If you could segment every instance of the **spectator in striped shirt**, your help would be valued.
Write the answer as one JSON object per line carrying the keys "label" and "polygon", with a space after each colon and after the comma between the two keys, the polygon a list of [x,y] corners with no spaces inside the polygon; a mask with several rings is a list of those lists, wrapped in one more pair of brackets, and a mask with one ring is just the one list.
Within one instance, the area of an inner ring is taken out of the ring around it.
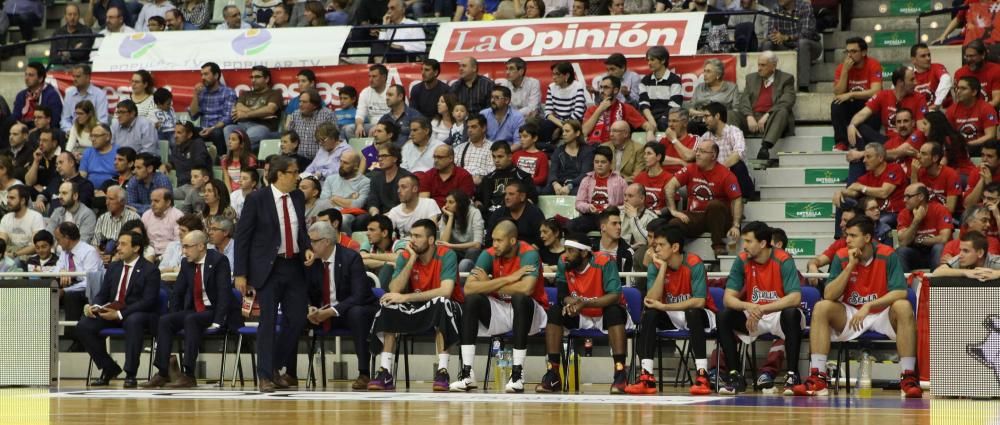
{"label": "spectator in striped shirt", "polygon": [[462,168],[468,171],[473,176],[474,184],[479,185],[482,181],[483,177],[493,172],[495,168],[490,149],[492,142],[486,139],[487,119],[481,115],[477,114],[469,118],[467,126],[469,141],[455,147],[456,159],[456,163]]}
{"label": "spectator in striped shirt", "polygon": [[643,77],[639,86],[639,108],[647,120],[656,123],[658,131],[665,131],[669,121],[668,116],[671,109],[680,108],[683,101],[683,88],[680,76],[671,72],[668,68],[669,64],[669,53],[664,46],[654,46],[646,51],[646,57],[651,73]]}
{"label": "spectator in striped shirt", "polygon": [[544,107],[545,120],[542,124],[541,136],[544,142],[559,140],[559,133],[564,122],[571,119],[581,121],[586,111],[587,103],[584,84],[575,80],[575,74],[571,64],[567,62],[559,62],[551,66],[553,82],[549,85]]}
{"label": "spectator in striped shirt", "polygon": [[478,74],[478,61],[474,58],[470,57],[459,60],[459,79],[452,84],[451,89],[458,99],[459,103],[466,105],[469,111],[481,111],[486,108],[490,107],[490,97],[494,87],[494,82],[488,78]]}

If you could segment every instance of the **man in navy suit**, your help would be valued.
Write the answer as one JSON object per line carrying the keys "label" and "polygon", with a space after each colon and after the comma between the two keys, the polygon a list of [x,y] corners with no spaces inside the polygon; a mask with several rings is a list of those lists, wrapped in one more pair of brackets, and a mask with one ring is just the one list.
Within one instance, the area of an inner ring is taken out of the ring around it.
{"label": "man in navy suit", "polygon": [[[207,235],[199,229],[186,234],[182,241],[182,250],[185,257],[173,289],[170,305],[170,312],[159,319],[157,338],[157,348],[155,365],[159,371],[141,386],[147,388],[156,388],[165,386],[169,388],[192,388],[197,386],[195,367],[203,335],[207,329],[213,330],[227,327],[227,322],[238,318],[233,297],[229,261],[224,255],[214,250],[207,250]],[[169,367],[173,338],[181,328],[185,333],[183,375],[169,385]]]}
{"label": "man in navy suit", "polygon": [[[259,388],[261,392],[272,392],[276,389],[297,386],[296,370],[289,368],[284,375],[275,374],[277,368],[283,366],[289,357],[297,355],[297,342],[306,324],[308,299],[303,260],[311,261],[310,243],[306,230],[304,194],[297,189],[298,167],[293,158],[277,156],[271,160],[268,175],[269,186],[253,192],[246,198],[242,215],[237,225],[235,260],[235,285],[246,296],[249,286],[253,288],[260,308],[257,345]],[[281,334],[275,339],[275,327],[279,302],[282,307],[285,321]]]}
{"label": "man in navy suit", "polygon": [[[124,389],[137,387],[136,375],[139,365],[139,357],[143,349],[143,332],[157,316],[159,307],[160,273],[157,267],[141,256],[148,242],[143,235],[137,232],[124,232],[118,237],[117,254],[121,260],[111,263],[105,274],[100,288],[91,305],[84,306],[85,317],[77,323],[77,335],[96,365],[102,372],[101,377],[92,382],[90,386],[106,386],[123,371],[106,351],[105,340],[98,335],[103,328],[120,327],[125,329],[126,352]],[[60,232],[70,232],[76,229],[71,223],[62,223],[58,228]]]}
{"label": "man in navy suit", "polygon": [[312,303],[307,318],[310,322],[326,331],[335,328],[350,330],[355,346],[357,356],[359,375],[352,385],[353,390],[365,390],[370,380],[370,352],[368,344],[368,337],[377,308],[376,299],[372,291],[373,282],[367,277],[360,254],[338,243],[338,233],[329,222],[315,222],[309,229],[309,237],[317,260],[307,270]]}

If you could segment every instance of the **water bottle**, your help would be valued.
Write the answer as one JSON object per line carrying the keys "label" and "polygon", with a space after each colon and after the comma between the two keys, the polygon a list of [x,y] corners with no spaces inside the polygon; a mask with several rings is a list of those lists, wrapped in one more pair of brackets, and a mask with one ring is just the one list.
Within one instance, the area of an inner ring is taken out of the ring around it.
{"label": "water bottle", "polygon": [[576,384],[575,382],[577,366],[575,358],[575,351],[571,345],[568,352],[568,360],[567,375],[564,380],[567,384],[569,389],[575,388]]}
{"label": "water bottle", "polygon": [[511,374],[512,368],[512,350],[509,348],[504,348],[501,352],[501,356],[499,361],[500,367],[500,377],[502,382],[506,383],[509,379]]}
{"label": "water bottle", "polygon": [[858,396],[861,398],[870,398],[872,394],[872,388],[871,375],[874,361],[872,356],[867,351],[863,351],[861,356],[859,368],[859,377],[857,383]]}
{"label": "water bottle", "polygon": [[494,376],[494,383],[498,389],[503,387],[506,383],[503,376],[502,355],[503,357],[503,352],[501,348],[501,341],[498,339],[493,341],[490,354],[494,359],[494,368],[493,372]]}
{"label": "water bottle", "polygon": [[592,355],[593,344],[593,340],[590,338],[586,338],[584,344],[584,356],[587,357],[591,357]]}

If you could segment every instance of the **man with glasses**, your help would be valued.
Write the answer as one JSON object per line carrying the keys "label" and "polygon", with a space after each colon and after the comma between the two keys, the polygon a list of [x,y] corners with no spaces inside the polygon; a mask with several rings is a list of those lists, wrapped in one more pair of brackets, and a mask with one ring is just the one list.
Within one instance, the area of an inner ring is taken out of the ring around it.
{"label": "man with glasses", "polygon": [[[400,178],[412,175],[411,171],[399,167],[401,152],[399,148],[390,144],[379,149],[378,154],[378,167],[370,176],[370,182],[371,186],[365,208],[371,218],[387,212],[399,204],[398,185]],[[360,225],[368,221],[360,216],[356,222]],[[365,229],[356,227],[355,231]]]}
{"label": "man with glasses", "polygon": [[228,218],[219,215],[211,218],[208,223],[208,237],[213,249],[224,255],[228,260],[230,265],[234,265],[235,243],[232,238],[234,229],[234,222]]}
{"label": "man with glasses", "polygon": [[368,337],[377,308],[377,300],[372,291],[372,283],[367,276],[361,256],[353,250],[337,243],[338,237],[338,230],[328,222],[316,222],[309,227],[309,237],[315,256],[319,261],[315,261],[306,271],[311,301],[308,309],[307,320],[326,332],[336,329],[348,329],[351,334],[357,357],[358,376],[351,386],[352,390],[366,390],[370,380],[370,351],[368,345]]}
{"label": "man with glasses", "polygon": [[864,197],[869,197],[878,200],[879,217],[875,222],[876,230],[882,226],[896,227],[898,214],[905,206],[903,195],[907,181],[905,172],[899,164],[890,163],[886,162],[886,151],[884,145],[877,143],[870,143],[865,146],[863,162],[867,172],[846,188],[836,191],[832,201],[834,206],[838,209],[837,215],[839,219],[839,209],[850,208],[857,204],[857,201]]}
{"label": "man with glasses", "polygon": [[986,60],[986,47],[981,40],[974,40],[963,47],[963,61],[965,65],[958,69],[953,76],[956,82],[964,77],[973,77],[980,82],[981,88],[980,93],[985,100],[995,108],[1000,107],[1000,65]]}
{"label": "man with glasses", "polygon": [[487,121],[486,139],[496,142],[499,141],[504,141],[512,145],[515,151],[520,148],[518,130],[524,123],[524,118],[522,114],[515,109],[510,107],[511,97],[511,92],[509,88],[497,85],[492,89],[491,94],[490,108],[483,109],[480,113]]}
{"label": "man with glasses", "polygon": [[434,167],[421,174],[420,179],[421,197],[433,199],[439,207],[444,207],[446,198],[451,191],[459,190],[467,194],[471,200],[477,190],[470,173],[454,164],[454,152],[451,146],[442,144],[433,149]]}
{"label": "man with glasses", "polygon": [[623,121],[631,128],[642,128],[646,133],[646,141],[655,141],[656,123],[647,119],[630,104],[622,102],[619,98],[622,87],[621,79],[612,75],[607,75],[600,82],[600,103],[588,107],[584,115],[582,126],[583,133],[587,135],[588,143],[604,143],[609,142],[612,124]]}
{"label": "man with glasses", "polygon": [[519,112],[525,118],[532,118],[537,117],[541,103],[541,90],[539,81],[535,78],[526,76],[526,62],[519,57],[515,57],[508,60],[505,65],[505,79],[497,79],[496,85],[507,87],[511,91],[510,101],[510,105]]}
{"label": "man with glasses", "polygon": [[317,152],[313,160],[304,172],[322,179],[329,175],[337,173],[340,167],[340,159],[343,154],[353,149],[340,138],[339,130],[334,121],[321,123],[317,128],[315,133],[316,139],[320,144],[320,148]]}
{"label": "man with glasses", "polygon": [[[612,150],[614,157],[612,169],[617,172],[628,181],[630,182],[644,169],[644,148],[632,140],[631,133],[630,124],[623,120],[614,121],[610,126],[609,139],[600,145]],[[655,140],[655,133],[649,132],[647,135],[647,140],[651,135]]]}
{"label": "man with glasses", "polygon": [[956,85],[954,96],[955,102],[946,111],[946,115],[952,127],[965,137],[966,143],[972,151],[985,143],[996,139],[998,120],[995,106],[980,98],[978,94],[982,89],[981,82],[974,77],[968,76],[961,76]]}
{"label": "man with glasses", "polygon": [[[409,140],[402,145],[401,154],[401,167],[414,173],[425,172],[435,167],[438,160],[433,153],[445,143],[431,139],[431,124],[429,120],[423,117],[418,117],[409,122],[409,127],[408,132],[410,135]],[[376,128],[383,125],[380,123]]]}
{"label": "man with glasses", "polygon": [[668,126],[663,137],[659,142],[666,147],[665,156],[663,163],[665,171],[675,174],[695,160],[695,145],[699,139],[696,135],[688,133],[689,114],[686,109],[679,108],[670,111],[668,117]]}
{"label": "man with glasses", "polygon": [[271,88],[271,72],[266,66],[256,65],[251,70],[251,84],[252,90],[245,91],[239,96],[231,114],[233,124],[227,125],[223,131],[224,140],[228,140],[233,130],[238,128],[244,130],[249,136],[253,150],[257,150],[260,140],[275,137],[278,127],[280,112],[280,107],[284,102],[280,91]]}
{"label": "man with glasses", "polygon": [[[306,324],[307,304],[307,289],[303,261],[314,261],[305,224],[305,198],[297,188],[299,169],[294,160],[288,157],[276,156],[271,160],[268,172],[269,187],[252,192],[247,198],[237,227],[234,275],[236,288],[245,296],[252,290],[260,306],[260,317],[257,344],[259,386],[260,392],[274,392],[277,387],[287,388],[298,384],[294,369],[290,367],[284,376],[277,374],[278,369],[290,362],[293,366],[297,351],[297,341]],[[277,306],[282,305],[284,320],[282,332],[276,336]]]}
{"label": "man with glasses", "polygon": [[941,203],[929,202],[930,194],[926,186],[920,183],[915,183],[908,186],[905,190],[903,196],[906,207],[898,214],[898,244],[897,252],[904,273],[915,269],[934,268],[940,261],[945,243],[951,239],[952,232],[954,225],[950,212]]}
{"label": "man with glasses", "polygon": [[139,116],[136,104],[132,100],[126,99],[118,102],[115,114],[117,119],[113,121],[111,129],[112,137],[112,143],[118,147],[130,147],[138,153],[147,153],[159,156],[158,135],[154,123],[145,117]]}
{"label": "man with glasses", "polygon": [[[868,46],[866,41],[858,36],[847,39],[843,62],[836,68],[834,80],[834,99],[831,105],[831,121],[834,128],[834,135],[838,150],[847,150],[848,138],[847,128],[853,117],[863,108],[868,100],[882,89],[882,66],[877,60],[868,56]],[[800,85],[804,81],[800,75]],[[877,126],[877,122],[871,125]],[[805,83],[809,83],[808,78]]]}
{"label": "man with glasses", "polygon": [[110,128],[107,124],[101,123],[91,130],[91,140],[92,146],[88,148],[84,151],[80,166],[80,174],[85,177],[92,183],[95,188],[100,186],[107,180],[114,178],[115,174],[115,147],[111,142],[111,133]]}
{"label": "man with glasses", "polygon": [[595,94],[604,92],[606,90],[602,87],[607,77],[612,76],[618,78],[620,82],[620,91],[616,94],[615,99],[620,102],[632,105],[638,105],[640,91],[638,87],[643,77],[633,71],[627,69],[627,59],[622,53],[614,53],[607,57],[604,62],[605,68],[607,72],[596,77],[592,81],[589,90]]}

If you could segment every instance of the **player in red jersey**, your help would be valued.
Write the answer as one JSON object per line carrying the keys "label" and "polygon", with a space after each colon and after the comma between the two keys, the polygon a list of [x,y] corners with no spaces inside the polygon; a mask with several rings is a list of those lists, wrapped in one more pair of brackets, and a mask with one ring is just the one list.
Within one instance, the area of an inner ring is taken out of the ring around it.
{"label": "player in red jersey", "polygon": [[978,91],[979,95],[995,108],[1000,107],[1000,65],[986,60],[986,45],[980,40],[974,40],[967,45],[963,47],[963,57],[965,64],[955,72],[954,79],[957,81],[962,78],[968,76],[974,77],[981,83],[981,87]]}
{"label": "player in red jersey", "polygon": [[[798,353],[805,319],[799,308],[801,297],[799,275],[791,256],[784,251],[771,246],[771,229],[763,222],[756,221],[745,224],[741,232],[743,250],[734,262],[727,281],[724,301],[725,309],[718,319],[719,342],[729,365],[740,364],[736,342],[738,336],[743,343],[751,343],[759,336],[769,333],[784,340],[788,353]],[[719,394],[733,395],[743,390],[745,380],[737,370],[731,368],[724,380],[726,385],[719,387]],[[786,360],[786,390],[798,384],[797,355],[787,355]]]}
{"label": "player in red jersey", "polygon": [[527,340],[529,335],[537,334],[545,327],[548,302],[541,273],[541,266],[538,251],[526,242],[518,240],[517,226],[511,221],[505,220],[497,224],[492,233],[492,247],[481,253],[464,286],[465,295],[460,342],[463,366],[458,380],[450,384],[450,391],[468,391],[477,388],[472,366],[475,356],[475,341],[477,337],[490,337],[513,332],[513,354],[511,376],[505,387],[506,393],[523,393],[523,366],[527,351]]}
{"label": "player in red jersey", "polygon": [[381,352],[381,367],[374,378],[369,382],[368,389],[376,391],[390,391],[395,389],[395,382],[390,371],[393,365],[394,349],[397,335],[422,333],[433,329],[436,333],[436,346],[439,357],[439,374],[443,371],[443,376],[436,376],[434,381],[443,380],[447,389],[448,348],[459,340],[458,320],[461,313],[462,291],[458,284],[458,257],[451,249],[436,245],[437,226],[432,219],[420,219],[411,226],[410,240],[405,249],[397,258],[395,270],[387,292],[380,300],[380,306],[371,329],[372,352]]}
{"label": "player in red jersey", "polygon": [[980,89],[980,81],[970,76],[965,76],[958,79],[955,91],[955,102],[946,111],[946,115],[953,128],[964,136],[969,146],[982,146],[985,142],[996,139],[998,122],[996,108],[976,95]]}
{"label": "player in red jersey", "polygon": [[548,393],[562,391],[562,383],[559,372],[561,360],[561,345],[564,329],[601,329],[607,332],[613,353],[614,375],[611,393],[622,394],[627,384],[627,374],[625,369],[626,347],[626,329],[633,326],[624,306],[621,283],[617,267],[611,257],[601,252],[592,252],[586,234],[575,234],[565,241],[566,252],[560,259],[556,274],[556,282],[558,289],[558,298],[547,312],[546,343],[548,361],[547,370],[540,383],[535,388],[536,392]]}
{"label": "player in red jersey", "polygon": [[865,106],[865,102],[882,89],[882,65],[875,59],[868,56],[868,46],[866,41],[859,37],[852,37],[846,40],[843,61],[836,69],[834,79],[834,92],[835,96],[831,105],[831,119],[834,129],[834,136],[839,149],[846,150],[848,141],[847,126],[851,121],[852,117]]}
{"label": "player in red jersey", "polygon": [[819,396],[828,394],[828,377],[825,371],[831,341],[852,341],[869,330],[881,333],[896,341],[902,371],[901,394],[909,398],[919,398],[922,394],[918,377],[915,373],[916,331],[913,307],[907,299],[907,287],[898,257],[891,247],[873,241],[874,222],[866,217],[857,217],[847,225],[846,235],[848,246],[839,250],[831,266],[830,279],[824,290],[823,299],[815,305],[811,322],[810,339],[811,356],[810,375],[805,382],[793,388],[794,395]]}
{"label": "player in red jersey", "polygon": [[697,375],[690,391],[692,395],[707,395],[712,392],[707,375],[708,362],[706,354],[706,333],[715,327],[715,316],[717,309],[707,291],[707,273],[701,259],[693,253],[685,253],[683,249],[685,241],[683,233],[678,227],[668,226],[654,233],[652,262],[648,268],[647,279],[648,291],[644,300],[644,311],[642,316],[637,349],[642,371],[638,381],[625,388],[625,392],[631,394],[656,394],[657,382],[653,375],[654,367],[653,355],[655,350],[658,330],[689,330],[691,335],[690,345],[696,361]]}
{"label": "player in red jersey", "polygon": [[936,142],[926,142],[920,147],[918,155],[911,163],[910,172],[910,183],[921,183],[928,187],[931,197],[931,201],[944,205],[950,213],[955,214],[958,198],[962,191],[958,172],[953,168],[941,163],[944,153],[940,144]]}
{"label": "player in red jersey", "polygon": [[945,66],[939,63],[933,63],[930,49],[926,43],[921,42],[914,45],[910,48],[911,65],[914,70],[917,83],[915,91],[926,96],[928,100],[927,105],[928,110],[939,110],[949,96],[953,83],[952,78]]}

